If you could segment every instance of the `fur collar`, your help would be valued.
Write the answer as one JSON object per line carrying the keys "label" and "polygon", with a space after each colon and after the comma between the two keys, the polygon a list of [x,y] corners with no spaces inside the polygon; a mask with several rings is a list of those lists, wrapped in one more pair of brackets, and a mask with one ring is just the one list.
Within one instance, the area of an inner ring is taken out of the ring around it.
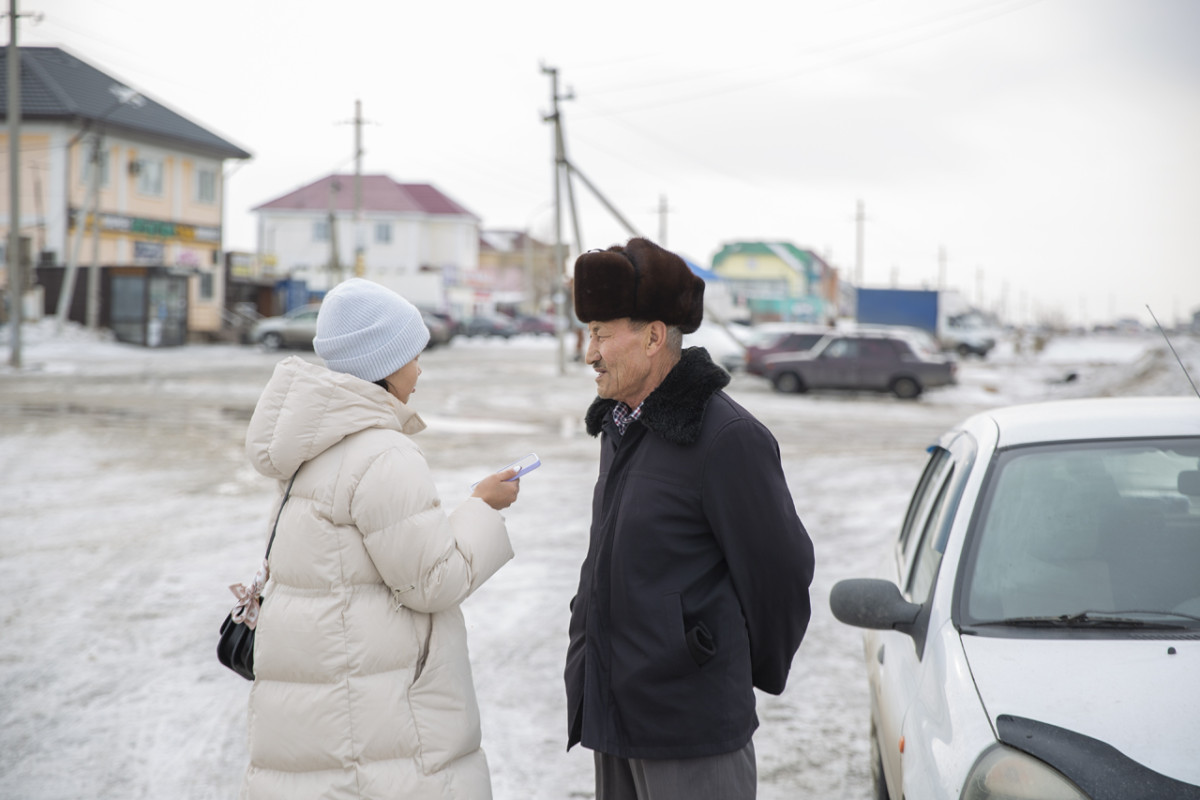
{"label": "fur collar", "polygon": [[[639,422],[668,442],[683,446],[692,445],[698,438],[705,410],[712,396],[730,383],[730,376],[712,361],[706,350],[700,346],[684,349],[680,360],[661,383],[645,400]],[[597,397],[590,406],[585,417],[587,432],[594,437],[599,434],[605,421],[611,419],[611,412],[617,401]]]}

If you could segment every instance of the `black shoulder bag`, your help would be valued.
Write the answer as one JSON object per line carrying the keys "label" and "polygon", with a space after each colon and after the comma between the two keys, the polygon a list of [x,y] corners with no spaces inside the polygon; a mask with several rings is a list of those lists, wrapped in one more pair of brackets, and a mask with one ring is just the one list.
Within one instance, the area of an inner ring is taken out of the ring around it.
{"label": "black shoulder bag", "polygon": [[269,575],[268,561],[283,508],[287,501],[295,478],[294,474],[286,489],[277,514],[262,564],[249,587],[244,584],[231,584],[230,589],[238,600],[238,605],[233,608],[222,623],[217,648],[217,655],[219,662],[247,680],[254,680],[253,664],[255,631],[262,601],[262,593]]}

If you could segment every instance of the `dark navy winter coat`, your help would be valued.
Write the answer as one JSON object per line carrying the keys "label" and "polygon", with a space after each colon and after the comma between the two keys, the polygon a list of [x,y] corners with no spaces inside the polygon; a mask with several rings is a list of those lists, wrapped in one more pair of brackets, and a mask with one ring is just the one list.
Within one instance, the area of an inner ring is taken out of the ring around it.
{"label": "dark navy winter coat", "polygon": [[600,472],[594,492],[590,542],[572,607],[565,677],[568,705],[568,748],[579,742],[594,750],[629,758],[688,758],[730,752],[747,744],[757,726],[753,686],[772,694],[781,693],[810,617],[809,589],[814,564],[812,543],[797,515],[782,471],[777,443],[769,430],[721,390],[730,380],[702,348],[691,348],[644,404],[642,416],[621,435],[610,418],[615,401],[597,398],[586,415],[589,434],[601,434]]}

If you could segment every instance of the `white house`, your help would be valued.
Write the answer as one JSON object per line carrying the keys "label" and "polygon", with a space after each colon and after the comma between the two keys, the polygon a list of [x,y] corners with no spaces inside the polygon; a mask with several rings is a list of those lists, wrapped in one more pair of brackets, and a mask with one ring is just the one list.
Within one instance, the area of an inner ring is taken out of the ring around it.
{"label": "white house", "polygon": [[346,278],[357,274],[394,289],[414,302],[441,308],[445,302],[445,286],[458,283],[461,276],[479,268],[480,219],[434,186],[424,183],[400,183],[385,175],[362,175],[360,189],[356,192],[356,176],[335,173],[253,208],[258,218],[258,254],[263,263],[273,265],[274,273],[305,281],[310,290],[326,290]]}

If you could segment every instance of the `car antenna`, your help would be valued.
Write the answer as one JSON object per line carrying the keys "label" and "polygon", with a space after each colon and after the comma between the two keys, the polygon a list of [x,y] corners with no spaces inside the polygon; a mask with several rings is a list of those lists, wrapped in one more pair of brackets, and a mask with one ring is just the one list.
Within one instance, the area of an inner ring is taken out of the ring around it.
{"label": "car antenna", "polygon": [[1197,388],[1181,358],[1178,355],[1169,338],[1148,304],[1147,303],[1146,307],[1159,330],[1162,334],[1172,352],[1192,387],[1194,392],[1200,397],[1200,389]]}

